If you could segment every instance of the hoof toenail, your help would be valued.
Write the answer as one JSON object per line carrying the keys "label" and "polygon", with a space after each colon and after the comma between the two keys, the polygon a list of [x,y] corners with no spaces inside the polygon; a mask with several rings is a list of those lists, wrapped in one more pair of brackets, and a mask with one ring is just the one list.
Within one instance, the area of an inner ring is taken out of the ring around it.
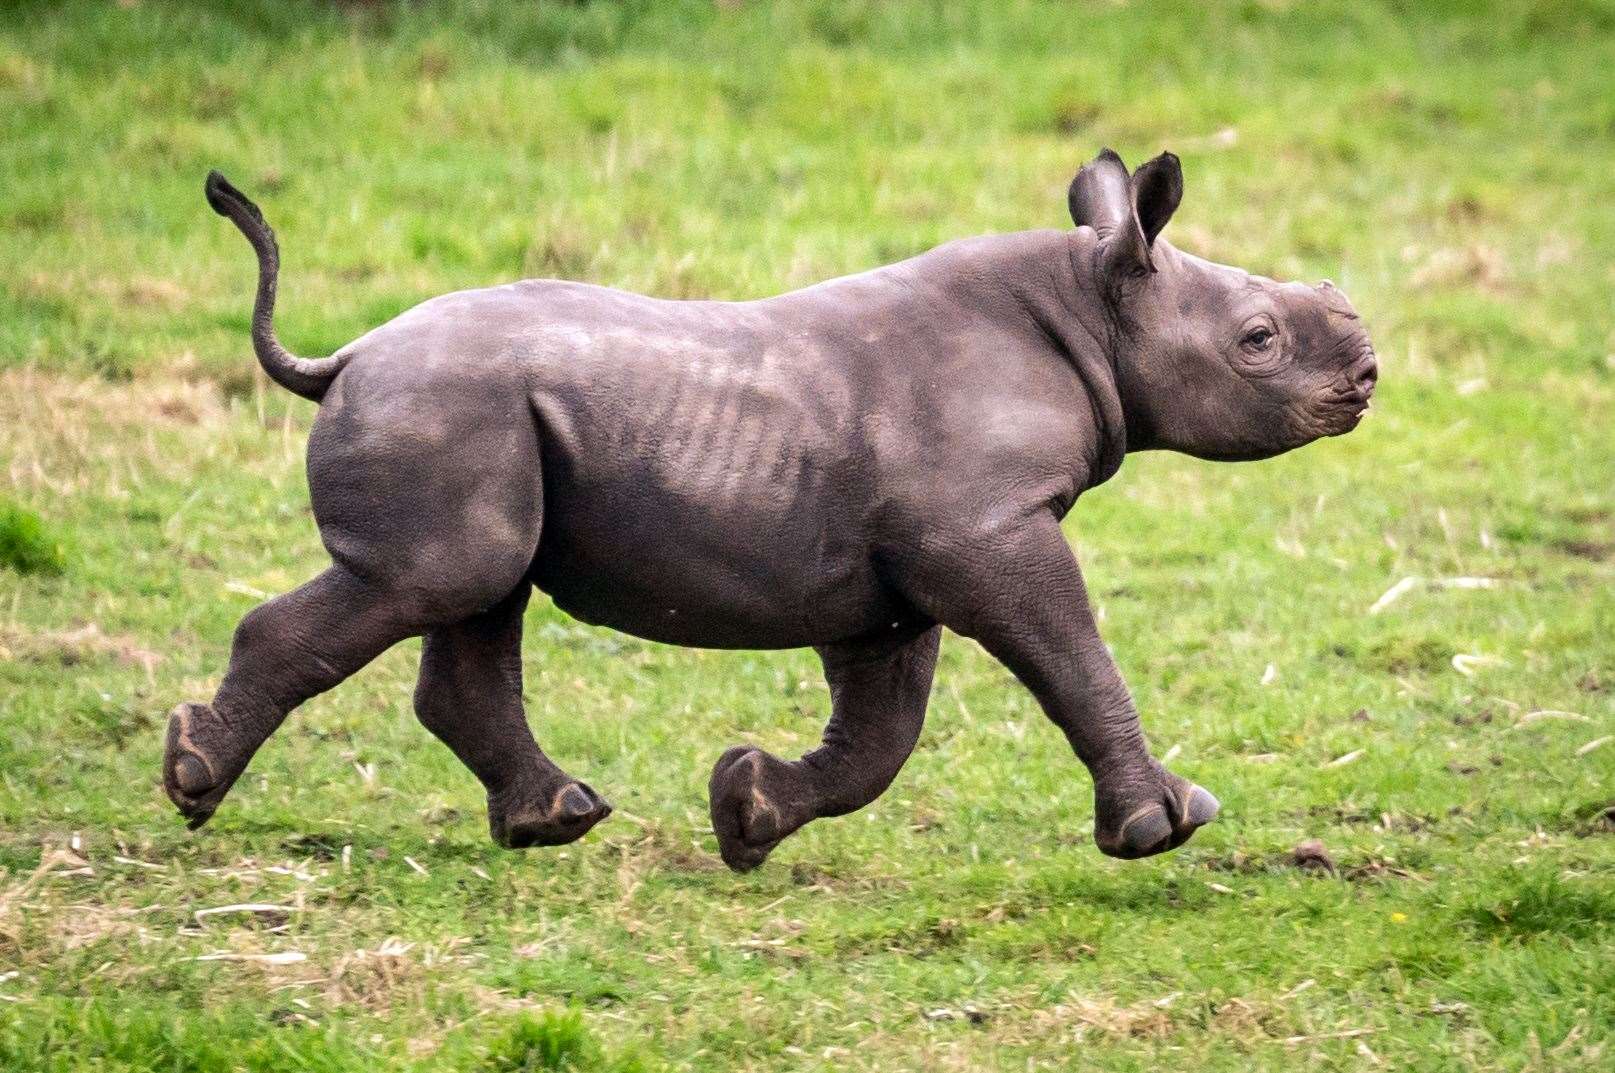
{"label": "hoof toenail", "polygon": [[1117,841],[1121,846],[1137,851],[1146,850],[1170,838],[1172,832],[1171,825],[1164,808],[1156,803],[1138,809],[1123,822],[1118,832]]}
{"label": "hoof toenail", "polygon": [[1202,787],[1194,786],[1191,791],[1186,809],[1186,819],[1189,824],[1199,826],[1207,823],[1216,817],[1220,810],[1220,803],[1216,797]]}
{"label": "hoof toenail", "polygon": [[187,753],[176,759],[174,767],[175,783],[186,796],[199,797],[212,787],[212,779],[207,767],[201,759],[193,754]]}
{"label": "hoof toenail", "polygon": [[594,804],[580,786],[573,784],[562,793],[556,812],[557,818],[566,821],[574,821],[585,818],[593,813],[595,808]]}

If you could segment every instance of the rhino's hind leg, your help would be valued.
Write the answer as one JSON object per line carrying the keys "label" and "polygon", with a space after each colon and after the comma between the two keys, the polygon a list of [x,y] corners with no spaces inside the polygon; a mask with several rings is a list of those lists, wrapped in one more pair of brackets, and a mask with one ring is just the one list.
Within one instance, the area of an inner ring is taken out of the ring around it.
{"label": "rhino's hind leg", "polygon": [[535,743],[522,707],[521,620],[531,589],[525,581],[499,604],[463,622],[430,630],[425,637],[415,707],[420,721],[451,749],[482,782],[487,792],[490,832],[494,840],[507,848],[558,845],[575,841],[612,812],[611,806],[586,784],[572,778],[549,759]]}
{"label": "rhino's hind leg", "polygon": [[785,762],[758,748],[738,746],[725,751],[716,764],[709,783],[711,818],[724,862],[737,872],[756,868],[782,839],[813,819],[847,814],[872,802],[888,787],[914,749],[923,723],[939,647],[940,627],[932,627],[916,636],[913,632],[869,642],[818,648],[832,696],[832,714],[820,747],[793,762]]}
{"label": "rhino's hind leg", "polygon": [[241,621],[235,633],[228,670],[211,705],[187,703],[172,709],[162,775],[167,794],[194,829],[208,820],[258,749],[296,706],[339,683],[412,631],[404,602],[335,565],[307,584],[258,606]]}

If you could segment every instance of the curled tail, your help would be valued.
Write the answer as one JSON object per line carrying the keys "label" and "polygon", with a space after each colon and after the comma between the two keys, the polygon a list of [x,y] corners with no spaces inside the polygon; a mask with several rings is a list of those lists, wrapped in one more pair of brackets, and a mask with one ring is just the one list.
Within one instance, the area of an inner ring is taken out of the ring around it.
{"label": "curled tail", "polygon": [[206,199],[215,212],[230,219],[246,237],[256,252],[259,264],[259,280],[252,321],[252,338],[257,357],[266,374],[274,381],[297,395],[319,402],[346,361],[342,358],[306,359],[294,355],[281,345],[274,334],[272,321],[279,267],[278,249],[273,233],[256,205],[232,185],[217,171],[209,171],[205,185]]}

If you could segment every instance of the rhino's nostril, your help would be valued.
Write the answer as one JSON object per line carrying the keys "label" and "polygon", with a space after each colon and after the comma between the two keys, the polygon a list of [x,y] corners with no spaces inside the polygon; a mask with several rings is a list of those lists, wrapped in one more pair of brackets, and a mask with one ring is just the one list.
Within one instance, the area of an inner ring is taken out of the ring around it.
{"label": "rhino's nostril", "polygon": [[1372,351],[1366,351],[1351,367],[1348,374],[1354,387],[1367,390],[1372,388],[1377,380],[1377,362]]}

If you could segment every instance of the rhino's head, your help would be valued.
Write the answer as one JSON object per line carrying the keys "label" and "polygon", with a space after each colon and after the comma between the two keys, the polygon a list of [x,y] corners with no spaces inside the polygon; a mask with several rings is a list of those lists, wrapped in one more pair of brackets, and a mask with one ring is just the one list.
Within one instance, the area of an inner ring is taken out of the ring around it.
{"label": "rhino's head", "polygon": [[1094,230],[1092,271],[1109,318],[1120,398],[1126,415],[1128,449],[1168,448],[1206,459],[1237,460],[1269,457],[1323,437],[1352,431],[1367,410],[1378,372],[1371,342],[1344,294],[1327,281],[1316,286],[1278,282],[1186,254],[1157,238],[1181,200],[1183,185],[1179,159],[1165,152],[1130,175],[1120,158],[1108,149],[1080,171],[1071,184],[1068,203],[1076,225]]}

